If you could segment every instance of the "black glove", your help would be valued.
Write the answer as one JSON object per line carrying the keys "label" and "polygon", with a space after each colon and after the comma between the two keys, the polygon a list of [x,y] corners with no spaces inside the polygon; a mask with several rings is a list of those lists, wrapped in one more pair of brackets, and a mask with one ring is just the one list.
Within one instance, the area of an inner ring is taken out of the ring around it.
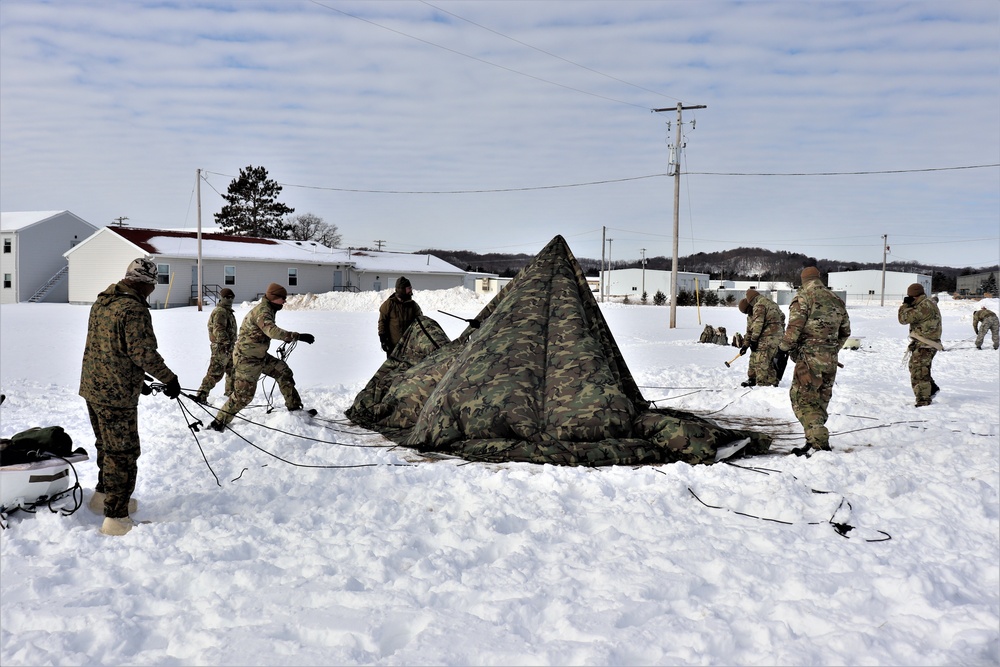
{"label": "black glove", "polygon": [[308,344],[312,344],[316,341],[314,335],[307,333],[298,333],[298,340],[304,342]]}
{"label": "black glove", "polygon": [[144,383],[143,383],[141,391],[142,396],[143,395],[149,395],[153,392],[151,388],[148,384]]}
{"label": "black glove", "polygon": [[749,346],[745,344],[744,345],[740,347],[740,356],[745,355],[747,350]]}
{"label": "black glove", "polygon": [[914,297],[910,296],[906,296],[903,300],[903,303],[908,306],[912,306],[914,301]]}
{"label": "black glove", "polygon": [[751,340],[748,344],[750,349],[752,352],[756,352],[758,348],[759,342],[758,340]]}
{"label": "black glove", "polygon": [[162,392],[171,399],[175,399],[181,394],[181,385],[176,377],[166,384]]}

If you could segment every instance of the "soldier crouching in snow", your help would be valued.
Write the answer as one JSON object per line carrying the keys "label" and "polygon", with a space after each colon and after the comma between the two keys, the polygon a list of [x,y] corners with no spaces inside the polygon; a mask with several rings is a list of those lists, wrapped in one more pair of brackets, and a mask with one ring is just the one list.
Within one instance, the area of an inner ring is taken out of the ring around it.
{"label": "soldier crouching in snow", "polygon": [[261,302],[247,313],[240,328],[234,352],[234,373],[233,390],[228,400],[219,411],[208,427],[221,432],[234,419],[235,415],[250,403],[255,395],[257,382],[261,374],[274,378],[285,400],[286,408],[290,411],[302,410],[302,401],[296,389],[292,369],[283,361],[267,353],[270,341],[274,339],[286,342],[301,341],[311,345],[316,339],[312,334],[285,331],[276,325],[275,314],[284,306],[287,290],[282,286],[271,282]]}
{"label": "soldier crouching in snow", "polygon": [[1000,348],[1000,321],[995,313],[983,306],[980,310],[975,311],[972,322],[974,331],[977,335],[975,343],[976,348],[981,350],[983,343],[988,332],[992,332],[992,342],[994,351]]}
{"label": "soldier crouching in snow", "polygon": [[814,266],[808,266],[801,273],[802,285],[789,307],[788,325],[778,347],[782,353],[790,353],[795,362],[790,398],[793,411],[805,430],[806,444],[792,451],[798,455],[806,454],[810,448],[818,450],[830,450],[828,430],[825,425],[828,415],[827,411],[838,367],[838,353],[851,333],[850,322],[844,303],[821,282],[819,270]]}
{"label": "soldier crouching in snow", "polygon": [[99,294],[91,309],[82,366],[79,394],[86,400],[89,416],[95,435],[99,479],[88,507],[106,516],[99,532],[108,535],[124,535],[134,526],[130,513],[135,511],[136,503],[131,498],[137,480],[137,460],[141,453],[137,421],[138,398],[143,389],[146,373],[166,383],[164,394],[175,399],[182,391],[177,376],[166,365],[158,351],[147,299],[157,285],[157,267],[144,257],[131,262],[123,279]]}
{"label": "soldier crouching in snow", "polygon": [[911,341],[908,349],[910,353],[909,366],[911,385],[916,399],[915,407],[923,407],[931,404],[931,399],[939,390],[931,375],[931,368],[934,356],[941,346],[942,321],[938,305],[926,297],[923,286],[915,282],[908,287],[907,294],[898,310],[898,320],[900,324],[908,324]]}

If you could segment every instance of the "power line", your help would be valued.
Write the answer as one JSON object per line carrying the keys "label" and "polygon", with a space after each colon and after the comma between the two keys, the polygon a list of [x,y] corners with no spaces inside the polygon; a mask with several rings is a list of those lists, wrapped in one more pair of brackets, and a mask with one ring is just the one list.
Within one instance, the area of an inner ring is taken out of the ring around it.
{"label": "power line", "polygon": [[649,107],[624,101],[552,81],[498,64],[409,34],[325,4],[316,0],[308,0],[316,5],[397,34],[433,47],[441,49],[460,56],[544,83],[605,100],[638,108],[645,109]]}
{"label": "power line", "polygon": [[453,17],[526,47],[593,73],[638,89],[663,97],[677,101],[683,101],[676,98],[632,83],[619,78],[599,71],[514,38],[488,27],[468,19],[436,6],[425,0],[419,0],[424,4],[436,10]]}
{"label": "power line", "polygon": [[[628,182],[654,178],[673,177],[673,174],[659,173],[649,175],[566,184],[505,188],[456,190],[386,190],[303,185],[288,183],[277,183],[283,187],[368,194],[435,195],[479,194],[532,191],[583,187]],[[920,173],[1000,167],[1000,163],[992,164],[931,168],[872,171],[793,173],[681,172],[687,175],[746,176],[830,176]],[[225,177],[236,178],[232,175],[203,170],[203,173],[209,173]]]}
{"label": "power line", "polygon": [[1000,163],[989,164],[949,167],[914,169],[867,171],[839,172],[813,172],[791,173],[755,173],[733,172],[684,172],[691,175],[743,176],[830,176],[853,175],[864,175],[887,174],[928,172],[943,171],[1000,167]]}

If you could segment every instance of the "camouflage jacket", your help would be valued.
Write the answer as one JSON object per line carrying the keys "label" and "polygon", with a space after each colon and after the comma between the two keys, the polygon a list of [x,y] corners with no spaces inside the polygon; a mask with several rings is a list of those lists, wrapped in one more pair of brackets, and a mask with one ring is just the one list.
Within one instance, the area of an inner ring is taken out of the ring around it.
{"label": "camouflage jacket", "polygon": [[850,320],[844,303],[818,279],[807,281],[799,290],[789,307],[788,325],[779,344],[780,350],[789,351],[795,348],[808,354],[821,352],[832,353],[832,359],[835,364],[837,354],[851,333]]}
{"label": "camouflage jacket", "polygon": [[785,329],[785,315],[774,301],[758,293],[748,304],[750,309],[747,315],[747,339],[756,343],[768,339],[780,339]]}
{"label": "camouflage jacket", "polygon": [[212,345],[231,351],[236,343],[238,331],[235,316],[233,312],[231,299],[222,299],[219,304],[213,309],[208,322],[209,339]]}
{"label": "camouflage jacket", "polygon": [[79,395],[89,402],[114,407],[133,407],[137,405],[146,372],[165,384],[178,377],[167,366],[159,353],[147,302],[141,295],[120,281],[99,294],[91,309],[82,365]]}
{"label": "camouflage jacket", "polygon": [[997,323],[999,317],[994,313],[987,309],[979,309],[974,312],[972,322],[973,328],[975,333],[979,334],[979,325],[981,323],[989,329]]}
{"label": "camouflage jacket", "polygon": [[266,298],[262,298],[260,302],[247,313],[240,327],[238,337],[233,354],[251,358],[261,359],[265,357],[272,339],[290,342],[298,339],[298,333],[286,331],[277,326],[275,319],[276,311],[273,306]]}
{"label": "camouflage jacket", "polygon": [[406,330],[423,312],[414,300],[402,301],[393,293],[380,307],[377,328],[380,341],[387,344],[392,348],[397,344]]}
{"label": "camouflage jacket", "polygon": [[914,299],[912,305],[904,303],[899,306],[898,315],[899,324],[909,324],[909,331],[936,342],[940,342],[942,330],[942,321],[938,305],[924,295],[920,295]]}

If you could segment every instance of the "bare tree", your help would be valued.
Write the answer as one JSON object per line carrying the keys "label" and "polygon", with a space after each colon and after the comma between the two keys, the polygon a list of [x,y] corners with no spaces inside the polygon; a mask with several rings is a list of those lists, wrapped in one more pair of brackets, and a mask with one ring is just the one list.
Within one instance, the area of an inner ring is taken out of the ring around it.
{"label": "bare tree", "polygon": [[342,237],[336,225],[324,222],[322,218],[311,213],[304,213],[290,218],[287,221],[290,226],[290,238],[294,240],[310,240],[315,241],[327,247],[336,248],[340,246]]}

